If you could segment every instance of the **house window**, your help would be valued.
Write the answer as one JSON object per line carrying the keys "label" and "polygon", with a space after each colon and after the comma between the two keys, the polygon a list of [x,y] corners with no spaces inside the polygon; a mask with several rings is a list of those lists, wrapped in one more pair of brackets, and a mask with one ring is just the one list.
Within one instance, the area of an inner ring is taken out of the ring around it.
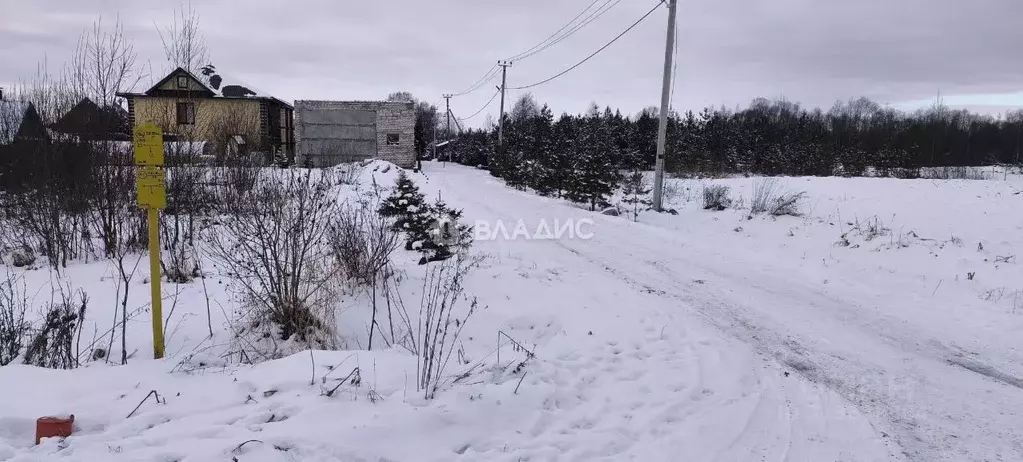
{"label": "house window", "polygon": [[386,144],[389,146],[396,146],[400,144],[400,135],[398,134],[392,133],[388,133],[386,139]]}
{"label": "house window", "polygon": [[187,89],[188,87],[188,80],[187,76],[182,75],[178,75],[176,79],[176,85],[178,89]]}
{"label": "house window", "polygon": [[195,125],[195,107],[193,102],[179,102],[177,105],[177,124],[182,125]]}

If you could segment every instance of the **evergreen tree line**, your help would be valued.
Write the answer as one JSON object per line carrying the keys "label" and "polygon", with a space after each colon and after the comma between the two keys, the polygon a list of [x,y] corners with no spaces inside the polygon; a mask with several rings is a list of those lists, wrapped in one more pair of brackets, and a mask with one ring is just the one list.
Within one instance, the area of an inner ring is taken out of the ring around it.
{"label": "evergreen tree line", "polygon": [[[682,175],[719,175],[730,174],[842,176],[872,175],[917,178],[924,167],[961,167],[1020,163],[1023,144],[1023,109],[997,117],[950,109],[940,103],[914,112],[898,111],[864,98],[835,104],[830,110],[808,109],[784,100],[755,99],[746,109],[707,108],[699,112],[673,113],[668,116],[666,171]],[[484,166],[513,186],[531,188],[542,194],[562,196],[592,205],[598,205],[622,178],[618,172],[654,168],[659,111],[650,107],[631,117],[593,104],[585,114],[554,117],[548,105],[539,106],[530,94],[521,96],[504,120],[504,148],[497,152],[497,127],[465,131],[441,158],[473,166]]]}

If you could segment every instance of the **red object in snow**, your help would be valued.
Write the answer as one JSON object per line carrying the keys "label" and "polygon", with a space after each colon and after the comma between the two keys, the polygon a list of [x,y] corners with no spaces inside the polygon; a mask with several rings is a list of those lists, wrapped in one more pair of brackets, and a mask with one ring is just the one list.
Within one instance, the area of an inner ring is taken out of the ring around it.
{"label": "red object in snow", "polygon": [[40,444],[42,438],[55,437],[66,437],[71,436],[74,419],[74,414],[67,417],[62,417],[48,416],[37,419],[35,445]]}

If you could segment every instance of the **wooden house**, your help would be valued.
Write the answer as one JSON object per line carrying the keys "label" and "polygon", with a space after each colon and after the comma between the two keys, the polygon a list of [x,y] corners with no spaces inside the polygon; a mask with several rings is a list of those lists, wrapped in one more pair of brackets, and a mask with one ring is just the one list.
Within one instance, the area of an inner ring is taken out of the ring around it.
{"label": "wooden house", "polygon": [[179,141],[192,142],[205,141],[211,145],[215,154],[223,158],[244,151],[253,155],[262,154],[267,161],[288,162],[294,160],[294,109],[292,105],[219,72],[211,66],[205,66],[199,76],[182,68],[176,69],[143,93],[118,93],[127,100],[129,117],[132,127],[144,123],[153,123],[163,128],[165,135]]}

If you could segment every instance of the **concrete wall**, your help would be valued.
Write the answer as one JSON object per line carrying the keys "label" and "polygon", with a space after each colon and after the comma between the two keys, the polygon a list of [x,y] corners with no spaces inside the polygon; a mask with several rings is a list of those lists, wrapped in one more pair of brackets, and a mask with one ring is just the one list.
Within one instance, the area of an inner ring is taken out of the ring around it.
{"label": "concrete wall", "polygon": [[[297,147],[296,160],[297,165],[310,165],[318,167],[331,166],[341,162],[348,162],[371,158],[386,160],[406,168],[411,168],[415,162],[414,136],[415,124],[415,108],[412,103],[355,101],[316,101],[300,100],[295,102],[295,139]],[[398,138],[397,144],[389,143],[389,136]]]}

